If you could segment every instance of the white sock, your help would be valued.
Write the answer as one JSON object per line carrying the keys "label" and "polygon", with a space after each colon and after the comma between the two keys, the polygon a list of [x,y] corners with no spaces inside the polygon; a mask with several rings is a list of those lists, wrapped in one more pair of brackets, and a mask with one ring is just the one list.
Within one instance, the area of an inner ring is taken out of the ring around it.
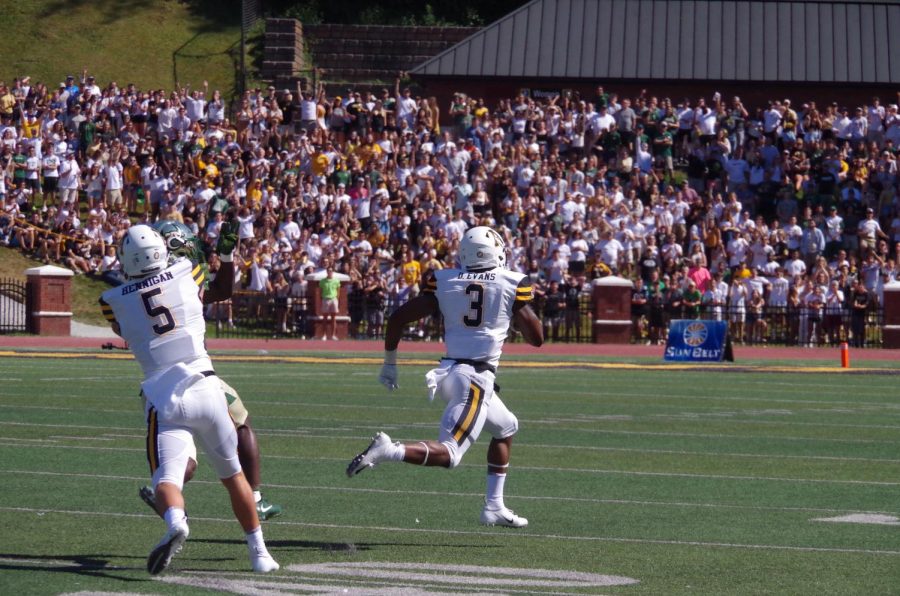
{"label": "white sock", "polygon": [[175,507],[169,507],[164,514],[164,519],[167,525],[167,528],[171,529],[185,520],[186,516],[185,512],[183,509]]}
{"label": "white sock", "polygon": [[394,447],[389,456],[389,461],[396,461],[400,462],[404,461],[406,450],[405,445],[399,442],[395,442],[393,445]]}
{"label": "white sock", "polygon": [[246,540],[251,552],[260,554],[267,553],[266,546],[263,537],[261,526],[259,526],[250,532],[246,533]]}
{"label": "white sock", "polygon": [[253,493],[254,503],[259,503],[260,502],[262,498],[261,493],[259,490],[254,490]]}
{"label": "white sock", "polygon": [[486,496],[487,500],[486,505],[488,509],[501,509],[505,507],[503,497],[506,474],[495,474],[489,473],[487,476],[487,489]]}

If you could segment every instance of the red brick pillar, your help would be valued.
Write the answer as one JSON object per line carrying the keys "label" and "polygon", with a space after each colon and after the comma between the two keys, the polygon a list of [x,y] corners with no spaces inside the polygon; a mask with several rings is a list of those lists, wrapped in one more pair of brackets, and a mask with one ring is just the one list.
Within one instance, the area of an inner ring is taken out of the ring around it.
{"label": "red brick pillar", "polygon": [[71,332],[71,279],[74,274],[71,270],[53,266],[47,265],[26,270],[27,281],[26,318],[28,331],[38,335],[58,335],[69,336]]}
{"label": "red brick pillar", "polygon": [[896,349],[900,348],[900,282],[895,281],[884,286],[883,297],[884,302],[883,309],[884,318],[883,337],[883,347],[886,349]]}
{"label": "red brick pillar", "polygon": [[593,343],[630,344],[632,333],[631,306],[631,297],[633,286],[632,281],[616,276],[608,276],[593,281],[593,289],[592,296],[594,308],[593,315]]}

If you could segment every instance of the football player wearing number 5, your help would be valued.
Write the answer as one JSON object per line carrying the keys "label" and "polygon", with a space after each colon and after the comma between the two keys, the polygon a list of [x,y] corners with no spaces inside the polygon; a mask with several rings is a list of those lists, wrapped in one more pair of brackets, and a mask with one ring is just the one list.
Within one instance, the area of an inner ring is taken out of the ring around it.
{"label": "football player wearing number 5", "polygon": [[105,291],[100,298],[102,310],[116,333],[125,339],[143,371],[142,391],[146,397],[147,433],[147,456],[157,503],[164,514],[167,532],[150,554],[147,563],[148,573],[157,574],[166,569],[174,555],[180,551],[189,534],[182,487],[194,439],[202,446],[221,481],[230,494],[233,512],[245,532],[252,568],[256,572],[275,571],[279,566],[266,549],[251,489],[242,471],[237,451],[237,433],[229,415],[226,398],[205,348],[205,325],[201,296],[202,270],[187,259],[180,259],[169,265],[166,243],[158,232],[146,225],[135,225],[127,231],[121,243],[119,254],[127,284]]}
{"label": "football player wearing number 5", "polygon": [[426,466],[455,467],[484,429],[492,436],[487,455],[487,487],[485,504],[480,517],[481,524],[523,528],[529,522],[506,507],[503,496],[512,440],[518,428],[517,418],[500,399],[495,381],[496,370],[510,325],[515,325],[529,344],[538,347],[544,342],[542,324],[530,307],[533,294],[530,277],[505,269],[506,255],[504,242],[497,232],[487,227],[474,227],[467,231],[460,243],[459,254],[461,268],[436,271],[424,279],[422,293],[400,307],[390,316],[385,341],[385,358],[379,379],[390,391],[398,387],[397,350],[404,328],[417,320],[440,313],[444,319],[446,355],[439,366],[425,375],[431,398],[438,393],[446,403],[437,441],[394,442],[383,432],[377,433],[368,448],[353,459],[346,470],[351,477],[382,462],[397,461]]}
{"label": "football player wearing number 5", "polygon": [[[258,517],[264,521],[281,514],[282,507],[267,500],[261,493],[261,475],[260,452],[256,435],[251,425],[249,413],[237,391],[221,378],[217,376],[228,401],[229,413],[237,430],[238,442],[238,452],[243,471],[253,491]],[[203,285],[202,301],[208,304],[231,298],[234,284],[233,252],[238,240],[238,221],[223,223],[215,249],[221,264],[213,281]],[[168,251],[170,264],[182,257],[189,259],[195,267],[199,265],[204,276],[208,278],[208,270],[204,254],[200,247],[200,241],[187,226],[179,222],[168,220],[161,220],[152,226],[164,238]],[[139,491],[140,498],[161,516],[165,513],[158,507],[151,486],[142,486]],[[197,465],[195,448],[191,450],[186,473],[185,484],[192,478]]]}

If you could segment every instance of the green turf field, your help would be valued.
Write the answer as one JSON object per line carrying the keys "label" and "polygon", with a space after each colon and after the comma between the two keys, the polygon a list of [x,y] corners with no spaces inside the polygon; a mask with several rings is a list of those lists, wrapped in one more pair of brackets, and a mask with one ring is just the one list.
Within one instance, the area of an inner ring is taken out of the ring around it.
{"label": "green turf field", "polygon": [[197,478],[185,488],[192,536],[168,572],[153,580],[145,573],[145,558],[165,528],[136,495],[147,476],[143,424],[137,397],[138,367],[128,360],[0,358],[0,590],[4,594],[171,593],[534,594],[900,594],[900,408],[896,376],[876,371],[866,374],[700,371],[502,367],[498,378],[504,400],[521,420],[506,491],[506,503],[531,521],[525,530],[485,528],[477,524],[484,490],[485,436],[469,452],[461,468],[450,471],[388,463],[348,480],[344,467],[379,429],[398,439],[434,438],[441,408],[424,397],[422,364],[401,367],[401,389],[391,395],[376,382],[377,365],[324,362],[263,362],[218,358],[217,371],[244,396],[260,438],[267,498],[285,506],[285,514],[263,525],[268,543],[283,570],[263,578],[250,573],[242,535],[228,508],[226,494],[202,459]]}

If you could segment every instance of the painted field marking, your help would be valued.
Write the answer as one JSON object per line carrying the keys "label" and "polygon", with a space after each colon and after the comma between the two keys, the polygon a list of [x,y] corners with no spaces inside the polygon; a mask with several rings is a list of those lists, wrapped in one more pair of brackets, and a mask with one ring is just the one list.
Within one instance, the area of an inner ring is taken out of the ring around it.
{"label": "painted field marking", "polygon": [[[557,496],[548,496],[516,494],[515,500],[533,501],[569,502],[602,505],[623,505],[715,509],[761,511],[836,513],[850,514],[859,512],[855,510],[800,506],[788,507],[693,502],[673,501],[657,501]],[[400,495],[472,498],[483,497],[483,493],[442,491],[383,489],[337,486],[267,483],[264,487],[296,491],[316,491],[346,493]],[[92,480],[104,480],[138,482],[147,482],[146,476],[130,476],[23,470],[0,470],[0,474],[45,476],[82,478]],[[219,486],[220,482],[207,480],[193,480],[192,484],[212,486]],[[868,512],[888,515],[891,512]]]}
{"label": "painted field marking", "polygon": [[[900,550],[892,550],[784,545],[768,545],[760,544],[630,538],[603,536],[575,536],[516,531],[501,533],[505,539],[519,539],[523,538],[585,542],[638,544],[650,544],[674,546],[711,547],[760,550],[803,552],[846,553],[891,556],[900,556]],[[379,531],[406,534],[412,533],[463,536],[496,537],[500,535],[497,531],[482,530],[434,529],[415,527],[401,527],[389,526],[315,523],[269,520],[265,524],[292,527],[301,527],[341,530]],[[32,513],[43,515],[48,513],[62,515],[102,517],[116,517],[153,520],[158,524],[159,518],[150,513],[140,514],[114,512],[103,512],[46,508],[32,508],[0,506],[0,511]],[[234,518],[220,518],[191,516],[192,520],[204,521],[234,525]]]}
{"label": "painted field marking", "polygon": [[[806,441],[828,443],[871,444],[900,444],[900,441],[786,436],[787,435],[753,435],[709,433],[668,432],[586,428],[560,426],[556,420],[576,422],[576,419],[534,419],[520,418],[521,421],[533,426],[552,426],[556,429],[582,433],[651,436],[656,436],[753,440],[758,439],[767,440]],[[731,419],[729,424],[766,425],[789,425],[819,427],[839,427],[867,429],[899,430],[900,426],[825,424],[814,423]],[[82,411],[76,407],[17,405],[5,404],[6,409],[18,409],[60,411]],[[309,427],[302,429],[309,432],[320,430],[371,429],[371,425],[367,424],[347,422],[335,427]],[[254,420],[293,420],[335,422],[332,418],[321,418],[255,415]],[[392,425],[388,428],[396,429],[413,428],[433,428],[433,422],[423,422]],[[95,412],[134,414],[140,410],[106,410],[91,410]],[[295,431],[280,429],[265,429],[261,433],[289,433]],[[0,425],[28,425],[33,423],[10,421],[0,421]],[[398,408],[390,406],[374,406],[381,409],[398,409],[419,411],[421,408]],[[71,425],[63,425],[72,428],[87,428]]]}
{"label": "painted field marking", "polygon": [[[815,374],[830,373],[846,375],[863,374],[880,374],[889,375],[900,374],[900,371],[888,368],[866,367],[847,369],[830,366],[815,367],[811,366],[765,366],[713,367],[704,365],[644,363],[637,364],[627,363],[604,363],[580,361],[523,361],[511,360],[504,363],[504,368],[556,369],[560,368],[610,370],[721,372],[729,373],[738,372],[807,373]],[[301,356],[290,356],[214,354],[214,360],[222,362],[258,362],[312,364],[355,364],[378,365],[382,364],[382,357],[348,357],[332,358]],[[31,359],[92,359],[125,361],[134,359],[131,354],[60,352],[19,352],[11,350],[0,350],[0,357]],[[433,366],[437,357],[430,359],[403,359],[399,363],[407,365]]]}
{"label": "painted field marking", "polygon": [[865,513],[856,513],[840,516],[828,518],[816,518],[811,521],[823,522],[880,525],[900,526],[900,518],[895,516],[869,512]]}
{"label": "painted field marking", "polygon": [[[406,584],[448,584],[444,588],[466,590],[473,586],[497,590],[516,588],[557,588],[580,589],[638,584],[638,580],[622,576],[572,571],[513,568],[486,566],[391,562],[360,562],[305,564],[292,564],[284,568],[287,572],[311,575],[320,575],[331,581],[338,578],[352,578],[358,581],[389,580],[393,586],[397,581]],[[180,583],[178,576],[169,576],[176,583]]]}
{"label": "painted field marking", "polygon": [[[900,463],[900,459],[784,454],[758,454],[735,452],[729,452],[612,447],[527,443],[518,444],[521,449],[566,449],[603,452],[642,453],[671,455],[686,455],[765,459],[785,459],[885,463]],[[365,437],[353,435],[322,435],[310,433],[327,429],[309,427],[305,429],[288,430],[284,429],[257,429],[257,435],[262,436],[332,440],[364,440]],[[136,428],[112,427],[0,421],[0,425],[45,428],[64,428],[68,429],[79,428],[94,430],[140,430]],[[94,435],[87,437],[50,435],[50,439],[95,440],[110,440],[114,438],[135,439],[144,440],[145,434],[119,434],[106,432],[102,437]],[[11,438],[7,437],[6,441],[46,441],[43,439]],[[423,427],[433,427],[432,423],[422,423]]]}
{"label": "painted field marking", "polygon": [[[664,477],[683,478],[699,478],[704,479],[804,483],[848,485],[883,486],[900,486],[900,482],[875,481],[870,480],[828,479],[780,477],[727,475],[641,471],[594,468],[570,468],[518,465],[515,469],[525,471],[540,471],[562,473],[578,473],[610,475]],[[80,445],[34,444],[33,448],[50,448],[72,450],[87,450],[129,452],[145,452],[143,448],[115,447],[103,447]],[[266,458],[292,461],[339,462],[346,462],[346,458],[304,457],[273,455],[267,455]],[[0,439],[0,447],[19,447],[15,440]],[[464,467],[482,467],[475,464],[463,464]]]}

